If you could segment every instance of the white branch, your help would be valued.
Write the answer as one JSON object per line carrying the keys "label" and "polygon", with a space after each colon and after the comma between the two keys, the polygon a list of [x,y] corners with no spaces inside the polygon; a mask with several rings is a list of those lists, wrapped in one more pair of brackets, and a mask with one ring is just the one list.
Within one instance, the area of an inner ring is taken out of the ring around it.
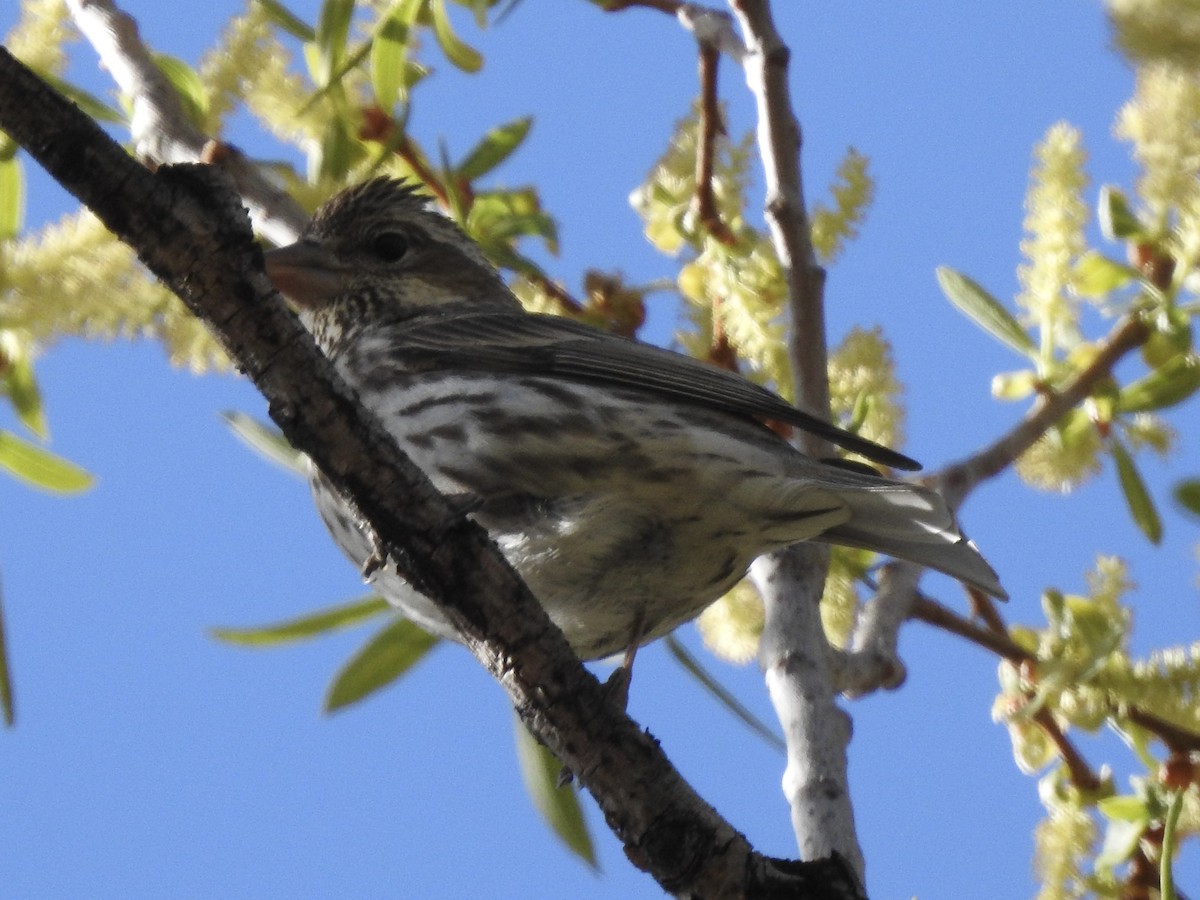
{"label": "white branch", "polygon": [[251,214],[256,230],[276,244],[290,243],[297,238],[307,220],[306,214],[286,193],[266,180],[252,163],[232,147],[223,146],[214,153],[215,143],[189,120],[173,87],[163,74],[139,36],[137,22],[110,0],[66,0],[76,26],[96,51],[103,65],[133,105],[131,132],[139,158],[160,164],[203,161],[217,163],[232,176]]}

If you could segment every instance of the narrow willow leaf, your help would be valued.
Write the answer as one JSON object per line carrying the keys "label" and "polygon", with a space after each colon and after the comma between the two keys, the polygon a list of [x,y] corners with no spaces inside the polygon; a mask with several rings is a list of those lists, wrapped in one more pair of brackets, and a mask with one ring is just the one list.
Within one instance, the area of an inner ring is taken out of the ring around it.
{"label": "narrow willow leaf", "polygon": [[40,439],[45,440],[49,437],[48,427],[42,406],[40,393],[34,377],[32,363],[27,353],[7,357],[8,366],[3,379],[4,389],[12,403],[22,424]]}
{"label": "narrow willow leaf", "polygon": [[1162,524],[1159,514],[1142,478],[1128,452],[1118,440],[1112,439],[1110,443],[1112,453],[1117,469],[1120,484],[1134,521],[1146,537],[1154,544],[1160,543],[1162,535]]}
{"label": "narrow willow leaf", "polygon": [[0,591],[0,711],[7,726],[11,727],[15,720],[15,704],[5,625],[3,605],[3,595]]}
{"label": "narrow willow leaf", "polygon": [[527,791],[536,809],[554,832],[577,855],[593,868],[597,867],[594,847],[575,791],[570,784],[559,785],[562,765],[556,757],[533,737],[519,717],[514,714],[514,739],[522,776]]}
{"label": "narrow willow leaf", "polygon": [[1200,389],[1200,357],[1188,353],[1177,355],[1145,376],[1129,384],[1120,391],[1117,407],[1119,411],[1127,413],[1153,411],[1176,405]]}
{"label": "narrow willow leaf", "polygon": [[491,129],[469,153],[458,168],[458,175],[468,181],[478,178],[495,168],[513,153],[526,137],[533,122],[532,117],[526,116]]}
{"label": "narrow willow leaf", "polygon": [[1174,490],[1175,500],[1188,511],[1200,517],[1200,479],[1188,479],[1177,484]]}
{"label": "narrow willow leaf", "polygon": [[937,278],[946,297],[961,311],[983,329],[1014,350],[1028,357],[1035,357],[1037,352],[1031,338],[1012,315],[991,295],[980,285],[968,277],[944,265],[936,270]]}
{"label": "narrow willow leaf", "polygon": [[695,656],[673,635],[669,635],[665,641],[668,650],[680,665],[707,690],[712,694],[717,701],[768,744],[781,752],[786,750],[785,744],[776,732],[746,707],[711,674],[706,670]]}
{"label": "narrow willow leaf", "polygon": [[183,60],[166,54],[154,54],[154,60],[159,69],[175,89],[190,120],[197,125],[203,124],[209,108],[209,100],[206,87],[196,70]]}
{"label": "narrow willow leaf", "polygon": [[56,493],[67,494],[81,492],[91,487],[94,481],[93,476],[80,467],[58,456],[7,431],[0,431],[0,466],[32,486]]}
{"label": "narrow willow leaf", "polygon": [[397,12],[392,12],[384,21],[373,37],[370,54],[370,69],[376,104],[383,110],[391,110],[401,96],[401,90],[404,86],[409,32],[408,26],[400,19]]}
{"label": "narrow willow leaf", "polygon": [[0,161],[0,240],[8,240],[14,238],[19,234],[24,218],[25,201],[24,178],[22,167],[16,156],[11,156]]}
{"label": "narrow willow leaf", "polygon": [[54,88],[73,102],[84,112],[94,119],[100,122],[115,124],[121,124],[129,121],[126,117],[94,95],[59,77],[53,73],[39,68],[38,74]]}
{"label": "narrow willow leaf", "polygon": [[318,19],[315,35],[315,41],[320,54],[320,64],[316,80],[321,87],[327,87],[334,79],[334,73],[338,71],[340,63],[344,56],[349,33],[349,29],[355,6],[354,0],[324,0]]}
{"label": "narrow willow leaf", "polygon": [[471,73],[477,72],[482,66],[484,60],[476,50],[460,40],[454,33],[446,11],[444,0],[430,0],[429,10],[436,40],[448,59],[460,70]]}
{"label": "narrow willow leaf", "polygon": [[1160,900],[1179,900],[1180,896],[1174,885],[1174,864],[1178,841],[1178,829],[1186,792],[1185,790],[1174,790],[1164,825],[1163,840],[1160,863]]}
{"label": "narrow willow leaf", "polygon": [[1081,296],[1093,299],[1102,299],[1115,290],[1127,284],[1137,277],[1137,273],[1133,268],[1108,258],[1097,251],[1091,250],[1084,254],[1075,265],[1071,277],[1071,283],[1075,292]]}
{"label": "narrow willow leaf", "polygon": [[264,424],[241,411],[225,411],[220,415],[236,436],[257,453],[270,462],[277,465],[302,478],[308,478],[308,468],[305,461],[306,455],[292,447],[279,429]]}
{"label": "narrow willow leaf", "polygon": [[424,657],[439,640],[409,620],[398,618],[393,622],[379,631],[349,659],[335,677],[328,690],[324,706],[325,712],[333,712],[355,703],[393,682]]}
{"label": "narrow willow leaf", "polygon": [[315,40],[315,31],[302,20],[291,12],[285,5],[277,0],[255,0],[255,2],[265,10],[270,18],[286,32],[306,43]]}
{"label": "narrow willow leaf", "polygon": [[391,608],[385,600],[376,596],[369,596],[322,609],[312,613],[270,625],[251,628],[212,628],[209,633],[212,637],[231,644],[253,647],[271,647],[310,639],[356,626],[370,619],[387,613]]}
{"label": "narrow willow leaf", "polygon": [[1141,236],[1144,232],[1142,225],[1130,208],[1122,190],[1111,185],[1104,185],[1099,192],[1097,215],[1102,234],[1109,241],[1123,241]]}

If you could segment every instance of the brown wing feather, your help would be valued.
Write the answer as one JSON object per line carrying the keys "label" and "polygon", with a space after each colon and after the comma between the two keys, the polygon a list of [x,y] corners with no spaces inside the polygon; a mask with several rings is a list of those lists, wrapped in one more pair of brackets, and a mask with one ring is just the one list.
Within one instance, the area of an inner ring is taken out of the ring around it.
{"label": "brown wing feather", "polygon": [[796,408],[773,393],[727,371],[657,347],[631,341],[561,317],[479,309],[475,307],[444,307],[397,323],[394,334],[408,365],[417,368],[483,368],[517,373],[554,375],[567,379],[637,389],[738,415],[780,420],[875,461],[902,470],[917,470],[921,466],[909,457],[861,437]]}

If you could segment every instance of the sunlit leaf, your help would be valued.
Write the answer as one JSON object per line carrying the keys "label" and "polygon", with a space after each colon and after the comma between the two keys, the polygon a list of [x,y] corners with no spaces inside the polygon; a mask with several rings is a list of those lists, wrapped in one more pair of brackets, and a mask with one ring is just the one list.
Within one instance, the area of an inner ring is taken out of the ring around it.
{"label": "sunlit leaf", "polygon": [[277,0],[255,0],[255,2],[266,10],[270,18],[286,32],[299,39],[306,42],[312,41],[316,38],[314,30],[298,17],[293,14],[285,5]]}
{"label": "sunlit leaf", "polygon": [[32,486],[52,492],[65,494],[81,492],[91,487],[94,481],[93,476],[80,467],[54,454],[7,431],[0,431],[0,466]]}
{"label": "sunlit leaf", "polygon": [[8,240],[17,236],[23,223],[25,203],[24,176],[21,164],[16,155],[0,160],[0,240]]}
{"label": "sunlit leaf", "polygon": [[459,69],[471,73],[476,72],[482,67],[483,61],[482,57],[476,50],[460,40],[454,33],[446,11],[444,0],[430,0],[429,10],[436,40],[448,59]]}
{"label": "sunlit leaf", "polygon": [[1111,241],[1123,241],[1143,235],[1143,226],[1131,210],[1122,192],[1114,186],[1106,185],[1100,189],[1098,204],[1098,222],[1105,238]]}
{"label": "sunlit leaf", "polygon": [[48,439],[49,434],[40,394],[33,372],[32,362],[27,352],[10,355],[4,360],[6,364],[3,379],[3,388],[13,405],[22,424],[42,440]]}
{"label": "sunlit leaf", "polygon": [[384,110],[391,110],[401,96],[401,90],[405,83],[405,74],[409,29],[399,16],[399,11],[394,11],[383,20],[381,27],[374,33],[370,54],[370,68],[376,103]]}
{"label": "sunlit leaf", "polygon": [[1075,292],[1081,296],[1094,299],[1104,298],[1110,293],[1128,283],[1137,277],[1137,273],[1133,268],[1110,259],[1097,251],[1091,250],[1084,254],[1073,268],[1071,284]]}
{"label": "sunlit leaf", "polygon": [[250,628],[214,628],[209,631],[211,636],[222,641],[240,646],[259,647],[271,647],[321,637],[333,632],[354,627],[364,622],[389,612],[392,607],[383,599],[376,596],[369,596],[322,609],[305,615],[270,625]]}
{"label": "sunlit leaf", "polygon": [[1177,355],[1151,372],[1121,389],[1117,407],[1122,412],[1128,413],[1153,411],[1176,405],[1200,390],[1200,357],[1190,353]]}
{"label": "sunlit leaf", "polygon": [[1101,868],[1111,868],[1127,860],[1134,852],[1151,817],[1145,800],[1139,797],[1124,795],[1101,799],[1097,804],[1098,811],[1108,820],[1103,848],[1096,860],[1096,865]]}
{"label": "sunlit leaf", "polygon": [[480,177],[495,168],[514,152],[528,134],[533,121],[532,117],[526,116],[491,129],[470,152],[458,167],[458,174],[461,178],[470,181]]}
{"label": "sunlit leaf", "polygon": [[303,478],[308,478],[308,468],[305,462],[306,455],[292,447],[279,429],[264,424],[241,411],[225,411],[220,415],[237,437],[265,459]]}
{"label": "sunlit leaf", "polygon": [[986,331],[1017,352],[1031,357],[1036,355],[1036,349],[1030,337],[1017,321],[996,299],[973,279],[945,266],[938,268],[936,273],[940,285],[947,298],[961,311]]}
{"label": "sunlit leaf", "polygon": [[1119,481],[1132,516],[1139,528],[1152,543],[1157,544],[1162,540],[1162,525],[1160,516],[1142,478],[1129,454],[1119,441],[1111,439],[1111,450],[1118,473]]}
{"label": "sunlit leaf", "polygon": [[576,793],[570,784],[559,784],[562,765],[554,755],[534,738],[519,718],[514,715],[514,739],[523,780],[527,791],[535,807],[552,829],[572,851],[592,867],[596,866],[595,850]]}
{"label": "sunlit leaf", "polygon": [[320,52],[320,66],[318,73],[317,83],[323,87],[327,86],[332,82],[344,56],[355,5],[354,0],[324,0],[319,16],[315,36],[316,44]]}
{"label": "sunlit leaf", "polygon": [[349,659],[335,677],[327,693],[324,706],[326,712],[336,711],[361,700],[396,680],[423,658],[439,640],[409,620],[398,618],[393,622],[379,631]]}
{"label": "sunlit leaf", "polygon": [[186,62],[176,57],[165,54],[154,54],[154,61],[160,70],[177,92],[188,118],[195,124],[202,125],[209,108],[208,92],[198,73]]}

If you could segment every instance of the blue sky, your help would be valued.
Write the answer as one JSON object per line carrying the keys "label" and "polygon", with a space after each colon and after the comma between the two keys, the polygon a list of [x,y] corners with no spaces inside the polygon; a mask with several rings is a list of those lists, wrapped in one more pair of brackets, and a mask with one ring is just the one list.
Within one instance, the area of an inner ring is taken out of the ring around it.
{"label": "blue sky", "polygon": [[[265,623],[363,593],[355,573],[326,538],[303,485],[254,458],[218,421],[220,410],[266,411],[252,387],[230,376],[197,378],[169,368],[159,346],[66,342],[49,350],[38,367],[56,450],[88,467],[99,481],[85,497],[47,497],[0,477],[0,568],[18,704],[18,727],[0,735],[0,883],[9,897],[660,897],[658,887],[626,862],[589,799],[584,801],[598,842],[601,874],[583,868],[538,821],[520,785],[504,696],[463,650],[441,646],[397,688],[329,719],[318,712],[326,682],[364,634],[268,652],[231,649],[206,637],[208,627]],[[830,274],[828,320],[834,339],[854,324],[882,324],[893,342],[909,405],[907,452],[934,468],[969,453],[1013,423],[1022,410],[990,399],[990,376],[1019,362],[963,319],[940,295],[932,272],[941,263],[966,271],[1003,299],[1013,295],[1030,148],[1052,123],[1065,118],[1084,131],[1094,183],[1128,183],[1133,172],[1110,127],[1132,84],[1129,67],[1108,51],[1109,37],[1099,5],[1069,0],[1025,5],[865,0],[854,4],[776,3],[780,28],[793,50],[791,85],[805,132],[804,167],[810,199],[819,200],[848,144],[870,156],[879,191],[862,235]],[[607,17],[586,4],[525,1],[498,27],[478,35],[464,18],[462,31],[486,56],[485,78],[445,71],[420,95],[411,128],[460,157],[488,127],[533,112],[537,122],[524,148],[493,176],[497,184],[539,183],[545,205],[561,219],[562,255],[547,265],[573,287],[585,267],[620,268],[635,282],[671,276],[674,264],[646,246],[628,199],[696,93],[694,45],[671,18],[641,10]],[[913,625],[901,641],[910,676],[900,691],[852,704],[851,782],[872,897],[1005,898],[1032,895],[1030,831],[1041,815],[1035,780],[1016,771],[1005,730],[991,722],[996,660],[955,638]],[[1011,591],[1010,619],[1038,624],[1044,587],[1079,590],[1096,551],[1125,555],[1141,588],[1134,599],[1137,651],[1200,638],[1193,523],[1169,512],[1168,486],[1196,472],[1196,411],[1178,421],[1182,453],[1166,464],[1147,459],[1143,468],[1167,514],[1164,543],[1152,549],[1127,519],[1111,470],[1070,497],[1034,495],[1009,474],[982,488],[961,513],[965,525]],[[693,784],[765,853],[795,854],[780,786],[782,758],[730,719],[656,647],[639,654],[631,708]],[[127,0],[151,47],[194,61],[239,3],[186,4]],[[759,671],[713,664],[745,703],[772,721]],[[722,81],[734,135],[752,126],[753,105],[734,66],[725,64]],[[66,197],[31,167],[30,222],[41,223],[70,207]],[[72,74],[98,93],[109,90],[89,48],[77,46]],[[677,314],[662,298],[652,308],[650,338],[668,342]],[[1127,758],[1115,739],[1082,740],[1093,763]],[[266,156],[280,151],[243,122],[231,139]],[[927,579],[931,593],[961,610],[964,598],[949,581]],[[1200,891],[1194,847],[1181,869],[1183,890]],[[0,14],[4,31],[15,17],[11,3]],[[291,5],[311,21],[316,3]],[[694,628],[679,633],[695,649]]]}

